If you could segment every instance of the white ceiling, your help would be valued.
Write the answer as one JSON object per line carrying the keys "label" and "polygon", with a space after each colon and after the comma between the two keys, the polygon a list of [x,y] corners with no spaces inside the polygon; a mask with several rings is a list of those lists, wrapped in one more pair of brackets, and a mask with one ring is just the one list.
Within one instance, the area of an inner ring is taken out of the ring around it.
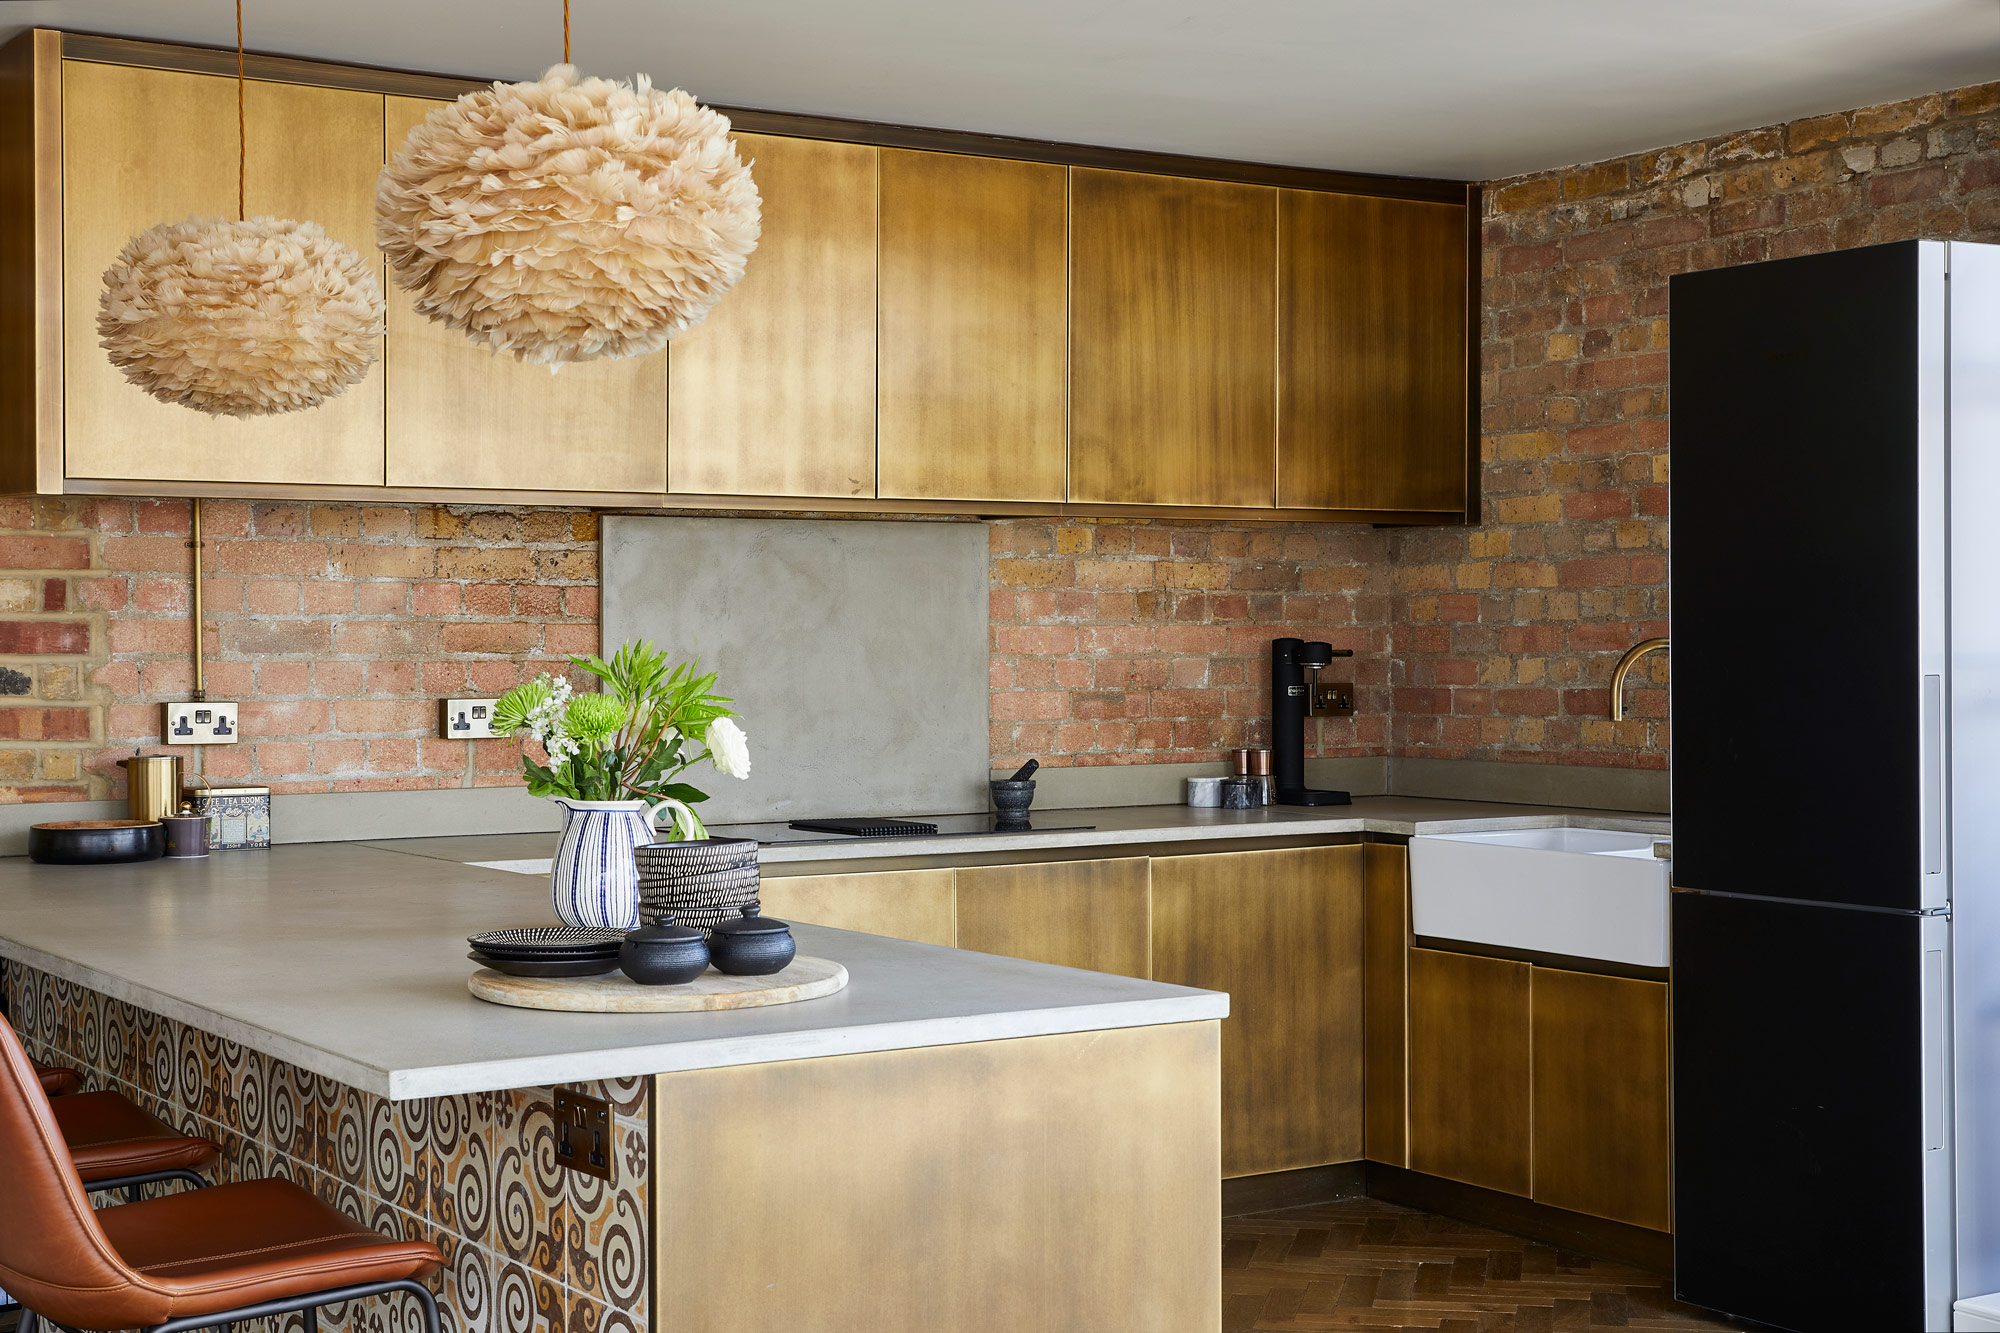
{"label": "white ceiling", "polygon": [[[2000,0],[1192,0],[573,0],[574,59],[589,73],[645,72],[717,103],[1183,153],[1395,174],[1484,179],[1613,156],[1712,134],[2000,78]],[[530,77],[561,57],[561,0],[245,0],[247,43],[254,50],[483,77]],[[28,24],[220,45],[233,42],[232,0],[17,0],[4,6],[4,34]]]}

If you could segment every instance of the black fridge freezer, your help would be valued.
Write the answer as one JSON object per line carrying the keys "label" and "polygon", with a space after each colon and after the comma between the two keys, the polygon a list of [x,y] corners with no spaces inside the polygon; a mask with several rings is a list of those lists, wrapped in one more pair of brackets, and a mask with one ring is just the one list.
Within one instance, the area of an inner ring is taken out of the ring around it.
{"label": "black fridge freezer", "polygon": [[2000,1007],[1977,960],[1991,952],[2000,798],[2000,436],[2000,249],[1917,240],[1672,278],[1671,708],[1674,853],[1672,915],[1675,1286],[1682,1299],[1787,1329],[1949,1329],[1953,1297],[2000,1290],[1999,1182],[1980,1133],[2000,1112],[1988,1075]]}

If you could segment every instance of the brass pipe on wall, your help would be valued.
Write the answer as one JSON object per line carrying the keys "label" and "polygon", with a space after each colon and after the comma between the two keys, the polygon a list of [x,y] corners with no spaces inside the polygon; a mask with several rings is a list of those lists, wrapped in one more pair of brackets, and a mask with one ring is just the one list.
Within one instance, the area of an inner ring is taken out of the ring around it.
{"label": "brass pipe on wall", "polygon": [[203,577],[204,571],[201,500],[195,497],[191,502],[191,534],[190,545],[192,553],[191,592],[191,609],[193,636],[193,677],[192,700],[197,701],[205,700],[204,625],[203,604]]}
{"label": "brass pipe on wall", "polygon": [[1670,643],[1669,638],[1651,638],[1636,644],[1623,655],[1615,667],[1611,685],[1610,719],[1615,722],[1624,720],[1623,690],[1627,676],[1640,659],[1652,652],[1668,650]]}

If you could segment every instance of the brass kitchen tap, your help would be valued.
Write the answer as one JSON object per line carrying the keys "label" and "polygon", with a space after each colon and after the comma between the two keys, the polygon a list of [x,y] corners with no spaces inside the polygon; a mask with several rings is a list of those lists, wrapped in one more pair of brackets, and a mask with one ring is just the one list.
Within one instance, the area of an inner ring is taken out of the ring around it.
{"label": "brass kitchen tap", "polygon": [[1624,720],[1623,690],[1627,676],[1640,659],[1652,652],[1667,650],[1670,644],[1669,638],[1661,637],[1643,640],[1627,651],[1620,659],[1614,671],[1611,684],[1610,719],[1615,722]]}

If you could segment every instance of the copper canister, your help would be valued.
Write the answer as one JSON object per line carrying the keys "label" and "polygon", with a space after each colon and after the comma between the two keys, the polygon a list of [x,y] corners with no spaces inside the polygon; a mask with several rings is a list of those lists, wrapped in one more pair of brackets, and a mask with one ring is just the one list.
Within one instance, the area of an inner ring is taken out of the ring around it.
{"label": "copper canister", "polygon": [[172,755],[136,755],[118,762],[127,770],[129,816],[134,820],[161,821],[176,812],[181,798],[181,757]]}

